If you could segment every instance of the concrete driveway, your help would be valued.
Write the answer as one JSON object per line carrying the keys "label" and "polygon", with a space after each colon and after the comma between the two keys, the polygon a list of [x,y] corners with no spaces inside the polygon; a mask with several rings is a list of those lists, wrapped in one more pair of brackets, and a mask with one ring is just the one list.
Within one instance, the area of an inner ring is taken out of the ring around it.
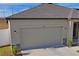
{"label": "concrete driveway", "polygon": [[24,57],[25,56],[79,56],[79,52],[76,51],[79,50],[79,46],[75,46],[77,47],[73,47],[69,48],[67,47],[55,48],[51,48],[53,47],[42,49],[44,48],[40,49],[35,49],[22,51]]}

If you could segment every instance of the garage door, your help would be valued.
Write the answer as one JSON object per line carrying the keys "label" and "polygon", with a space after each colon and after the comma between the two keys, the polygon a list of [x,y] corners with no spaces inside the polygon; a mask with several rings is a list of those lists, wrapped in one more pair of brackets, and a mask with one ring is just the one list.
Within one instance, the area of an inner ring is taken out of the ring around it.
{"label": "garage door", "polygon": [[40,48],[44,47],[53,46],[54,47],[58,45],[62,45],[62,27],[60,26],[53,26],[55,27],[51,26],[53,27],[38,27],[26,28],[22,28],[20,29],[20,33],[21,47],[23,49],[27,49],[36,48]]}

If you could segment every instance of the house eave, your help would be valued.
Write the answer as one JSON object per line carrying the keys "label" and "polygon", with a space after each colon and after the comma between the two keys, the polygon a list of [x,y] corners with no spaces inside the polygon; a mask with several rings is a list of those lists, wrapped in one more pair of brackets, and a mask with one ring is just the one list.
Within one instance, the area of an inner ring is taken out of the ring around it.
{"label": "house eave", "polygon": [[[41,19],[46,20],[50,19],[51,20],[57,20],[55,19],[59,20],[57,19],[62,20],[68,20],[68,18],[6,18],[6,20],[29,20],[27,19],[32,20],[37,20]],[[79,19],[79,18],[72,18],[70,19],[75,20]]]}

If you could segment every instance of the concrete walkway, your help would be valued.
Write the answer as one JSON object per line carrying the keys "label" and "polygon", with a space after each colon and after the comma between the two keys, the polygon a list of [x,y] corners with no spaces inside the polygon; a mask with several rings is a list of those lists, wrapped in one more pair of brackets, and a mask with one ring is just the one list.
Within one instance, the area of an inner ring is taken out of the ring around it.
{"label": "concrete walkway", "polygon": [[35,49],[22,51],[22,52],[24,55],[25,56],[79,56],[79,52],[76,51],[79,50],[79,46],[75,46],[77,47],[73,47],[69,48],[67,47],[55,48],[51,48],[39,49]]}

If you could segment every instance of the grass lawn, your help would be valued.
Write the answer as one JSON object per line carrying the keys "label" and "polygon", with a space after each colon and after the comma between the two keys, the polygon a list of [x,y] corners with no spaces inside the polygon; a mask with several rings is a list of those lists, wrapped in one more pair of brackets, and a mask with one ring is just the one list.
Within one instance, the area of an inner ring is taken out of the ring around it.
{"label": "grass lawn", "polygon": [[11,46],[7,46],[5,47],[1,47],[0,50],[0,56],[12,56],[13,55]]}

